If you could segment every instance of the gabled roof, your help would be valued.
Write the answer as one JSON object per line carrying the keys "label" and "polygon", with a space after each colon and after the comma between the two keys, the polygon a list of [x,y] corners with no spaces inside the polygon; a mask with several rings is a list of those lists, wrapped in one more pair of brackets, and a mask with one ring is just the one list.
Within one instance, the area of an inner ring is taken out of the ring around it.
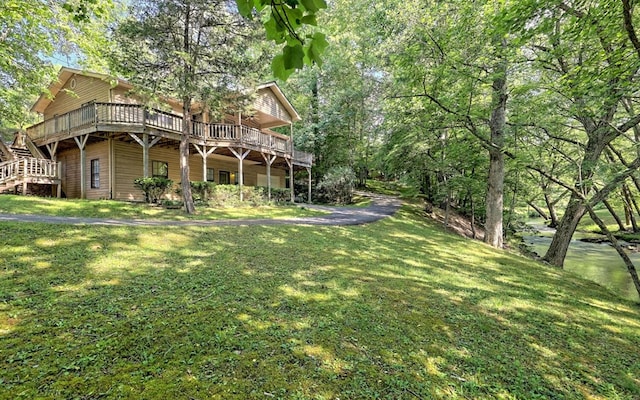
{"label": "gabled roof", "polygon": [[281,90],[275,81],[273,81],[260,85],[257,88],[258,90],[263,89],[270,89],[285,108],[291,117],[292,118],[292,122],[296,122],[301,120],[300,116],[293,106]]}

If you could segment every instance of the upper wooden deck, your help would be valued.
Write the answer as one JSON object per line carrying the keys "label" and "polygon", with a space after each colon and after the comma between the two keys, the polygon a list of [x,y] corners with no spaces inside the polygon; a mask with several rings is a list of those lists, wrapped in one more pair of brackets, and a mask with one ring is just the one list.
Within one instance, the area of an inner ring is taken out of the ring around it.
{"label": "upper wooden deck", "polygon": [[[137,104],[107,103],[96,102],[88,104],[64,114],[49,119],[26,129],[28,135],[38,147],[80,135],[98,132],[114,132],[145,133],[170,139],[179,140],[182,133],[182,116],[154,109],[149,109]],[[289,159],[295,164],[304,167],[311,167],[313,160],[313,154],[295,150],[291,139],[278,134],[270,133],[242,124],[208,123],[193,121],[190,140],[193,144],[222,147],[240,147]]]}

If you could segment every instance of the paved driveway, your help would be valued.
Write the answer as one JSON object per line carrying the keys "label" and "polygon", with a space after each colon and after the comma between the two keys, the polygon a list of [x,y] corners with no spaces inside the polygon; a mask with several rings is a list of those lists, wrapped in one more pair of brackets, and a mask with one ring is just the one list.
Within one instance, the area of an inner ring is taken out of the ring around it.
{"label": "paved driveway", "polygon": [[367,207],[335,207],[312,205],[304,205],[308,208],[327,211],[331,213],[315,217],[306,217],[282,219],[242,219],[174,221],[168,220],[133,220],[51,216],[41,215],[13,214],[0,214],[0,221],[60,224],[116,226],[237,226],[260,225],[314,225],[335,226],[358,225],[377,221],[385,217],[393,215],[401,206],[401,201],[396,198],[382,195],[364,194],[366,196],[372,198],[372,204]]}

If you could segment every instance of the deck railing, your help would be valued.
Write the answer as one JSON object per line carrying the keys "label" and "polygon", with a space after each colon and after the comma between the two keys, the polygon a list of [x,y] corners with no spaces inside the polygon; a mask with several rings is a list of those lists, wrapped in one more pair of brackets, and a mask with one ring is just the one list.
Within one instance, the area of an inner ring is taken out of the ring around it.
{"label": "deck railing", "polygon": [[[150,127],[173,133],[182,133],[182,117],[178,115],[169,113],[155,109],[148,109],[141,105],[133,104],[107,103],[99,103],[88,103],[80,108],[27,128],[27,133],[32,140],[46,139],[50,137],[101,124],[108,125],[133,125],[143,127]],[[291,154],[294,160],[310,164],[314,161],[312,155],[298,150],[294,150],[290,140],[279,137],[263,132],[258,129],[244,125],[212,123],[207,123],[194,121],[192,125],[191,136],[208,141],[227,142],[233,142],[241,145],[245,144],[255,146],[261,149]]]}
{"label": "deck railing", "polygon": [[5,182],[22,178],[40,178],[59,179],[60,175],[60,164],[51,160],[34,158],[24,158],[0,163],[0,184]]}

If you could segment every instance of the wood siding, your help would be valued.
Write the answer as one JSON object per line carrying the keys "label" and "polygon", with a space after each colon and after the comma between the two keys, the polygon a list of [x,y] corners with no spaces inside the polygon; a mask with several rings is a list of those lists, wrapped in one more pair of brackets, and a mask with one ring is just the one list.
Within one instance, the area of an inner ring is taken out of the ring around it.
{"label": "wood siding", "polygon": [[[110,199],[109,184],[109,150],[108,141],[97,142],[86,146],[86,158],[85,173],[86,195],[87,199]],[[76,148],[60,152],[57,157],[57,160],[62,163],[62,170],[61,174],[62,190],[64,194],[67,198],[81,198],[81,189],[80,150]],[[100,162],[100,188],[91,188],[91,160],[98,159]]]}
{"label": "wood siding", "polygon": [[[43,114],[45,120],[52,118],[56,115],[60,115],[79,108],[84,104],[91,101],[102,102],[109,102],[110,98],[110,84],[100,79],[76,74],[69,79],[58,93],[53,101],[45,110]],[[75,89],[71,89],[70,84],[75,79]]]}
{"label": "wood siding", "polygon": [[[87,145],[86,150],[86,164],[85,168],[86,174],[85,180],[86,194],[87,199],[110,199],[109,176],[109,142],[105,140],[91,145]],[[100,188],[91,188],[91,160],[95,159],[99,160]]]}
{"label": "wood siding", "polygon": [[282,104],[278,99],[271,89],[266,88],[259,91],[255,104],[256,109],[284,121],[291,122],[292,119],[290,115]]}
{"label": "wood siding", "polygon": [[58,153],[57,159],[61,164],[61,181],[63,197],[72,198],[80,198],[80,154],[77,148]]}
{"label": "wood siding", "polygon": [[117,87],[110,89],[111,97],[110,102],[126,104],[142,104],[137,97],[128,94],[129,90],[122,87]]}
{"label": "wood siding", "polygon": [[[133,181],[143,175],[142,154],[142,147],[136,143],[128,143],[120,141],[114,141],[115,164],[114,189],[113,193],[114,199],[133,201],[144,201],[144,194],[134,186]],[[162,161],[168,163],[168,174],[175,187],[181,182],[178,150],[170,148],[153,146],[149,152],[149,172],[152,173],[152,161]],[[215,183],[219,183],[219,171],[227,171],[235,175],[238,170],[238,162],[236,158],[215,156],[215,159],[210,156],[207,160],[207,168],[214,168]],[[244,166],[244,186],[255,186],[258,182],[258,174],[266,174],[266,167],[262,165],[255,165],[245,161]],[[200,181],[204,179],[203,172],[202,158],[198,153],[190,155],[190,180],[195,181]],[[272,180],[280,182],[279,187],[284,187],[285,176],[286,172],[280,169],[271,168]],[[166,196],[177,200],[176,192],[172,191]]]}
{"label": "wood siding", "polygon": [[114,179],[113,198],[118,200],[139,201],[144,201],[144,195],[142,191],[134,187],[133,182],[135,179],[143,176],[142,147],[136,143],[129,143],[118,141],[114,141]]}
{"label": "wood siding", "polygon": [[[127,104],[143,104],[138,97],[129,94],[129,89],[119,86],[114,88],[110,89],[110,102],[116,103]],[[165,111],[170,112],[177,115],[182,115],[182,108],[176,104],[172,103],[164,102],[160,108]]]}

